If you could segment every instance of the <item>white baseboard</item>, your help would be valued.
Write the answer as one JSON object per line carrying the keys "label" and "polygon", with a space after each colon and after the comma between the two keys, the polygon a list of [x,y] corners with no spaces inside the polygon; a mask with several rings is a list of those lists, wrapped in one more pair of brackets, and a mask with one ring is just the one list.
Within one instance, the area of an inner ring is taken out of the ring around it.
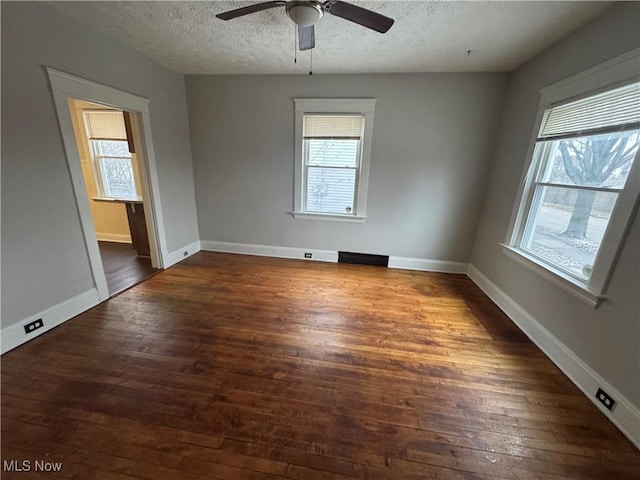
{"label": "white baseboard", "polygon": [[435,260],[390,256],[389,259],[389,268],[393,268],[413,270],[449,273],[466,273],[468,268],[468,264],[463,262],[459,262]]}
{"label": "white baseboard", "polygon": [[121,243],[132,243],[131,236],[126,234],[118,234],[100,233],[96,233],[96,237],[98,241],[112,242]]}
{"label": "white baseboard", "polygon": [[[95,288],[71,298],[5,328],[0,331],[1,343],[1,353],[3,354],[17,347],[59,325],[100,303],[98,292]],[[24,325],[38,319],[42,319],[44,326],[31,333],[25,334]]]}
{"label": "white baseboard", "polygon": [[[331,262],[338,262],[338,252],[334,251],[305,248],[272,246],[213,241],[201,241],[202,250],[230,253],[305,260]],[[389,256],[389,268],[452,273],[466,273],[468,264],[460,262],[455,262],[403,257]],[[312,253],[312,259],[305,258],[305,253]]]}
{"label": "white baseboard", "polygon": [[[614,387],[605,380],[510,297],[474,266],[470,264],[467,274],[506,314],[567,376],[594,404],[601,411],[634,443],[636,447],[640,449],[640,409],[634,405]],[[616,403],[614,410],[610,411],[600,404],[594,396],[599,386],[615,399]]]}
{"label": "white baseboard", "polygon": [[337,262],[338,256],[337,252],[325,250],[296,248],[292,247],[269,246],[263,245],[235,243],[231,242],[209,241],[201,241],[202,250],[219,252],[272,257],[295,259],[305,259],[304,253],[311,253],[312,255],[311,261]]}
{"label": "white baseboard", "polygon": [[192,243],[167,254],[163,255],[164,268],[168,268],[177,263],[200,251],[201,249],[201,241],[197,241]]}

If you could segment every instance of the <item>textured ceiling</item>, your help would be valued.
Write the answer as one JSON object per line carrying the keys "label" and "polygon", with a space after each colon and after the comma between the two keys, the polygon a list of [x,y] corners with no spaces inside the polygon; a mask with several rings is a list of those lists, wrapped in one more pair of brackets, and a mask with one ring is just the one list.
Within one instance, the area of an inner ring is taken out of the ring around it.
{"label": "textured ceiling", "polygon": [[[602,13],[612,2],[474,1],[470,2],[390,1],[350,1],[395,19],[395,25],[384,35],[331,15],[326,15],[316,26],[316,47],[313,51],[313,72],[318,73],[438,72],[512,71],[581,25]],[[298,62],[294,63],[295,28],[282,6],[225,22],[215,18],[215,14],[257,2],[235,1],[173,1],[113,2],[92,1],[88,2],[51,2],[52,7],[116,38],[127,45],[175,71],[186,74],[216,74],[305,73],[309,70],[310,52],[298,52]]]}

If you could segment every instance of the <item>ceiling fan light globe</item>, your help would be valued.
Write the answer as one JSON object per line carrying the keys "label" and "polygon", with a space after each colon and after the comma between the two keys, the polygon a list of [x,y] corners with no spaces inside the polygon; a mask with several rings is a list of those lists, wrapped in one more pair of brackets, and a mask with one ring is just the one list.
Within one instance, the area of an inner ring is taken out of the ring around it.
{"label": "ceiling fan light globe", "polygon": [[310,4],[295,4],[288,8],[287,9],[287,15],[300,27],[307,27],[315,24],[323,15],[322,9]]}

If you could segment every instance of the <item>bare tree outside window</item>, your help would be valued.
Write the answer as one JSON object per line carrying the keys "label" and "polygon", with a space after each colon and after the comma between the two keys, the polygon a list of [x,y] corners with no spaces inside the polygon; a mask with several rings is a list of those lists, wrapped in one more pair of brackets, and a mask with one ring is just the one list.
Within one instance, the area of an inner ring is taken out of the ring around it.
{"label": "bare tree outside window", "polygon": [[[559,142],[558,149],[561,155],[564,172],[573,184],[582,186],[607,187],[609,183],[616,184],[615,180],[621,180],[621,171],[628,170],[634,157],[638,147],[638,134],[632,132],[624,134],[616,133],[597,136],[563,140]],[[593,190],[578,190],[572,214],[567,228],[563,234],[578,239],[585,239],[588,224],[597,192]],[[615,185],[621,187],[624,185]]]}
{"label": "bare tree outside window", "polygon": [[620,192],[624,187],[639,146],[640,134],[638,130],[624,131],[540,142],[535,148],[542,167],[535,184],[536,192],[523,242],[523,247],[554,265],[583,279],[589,278]]}

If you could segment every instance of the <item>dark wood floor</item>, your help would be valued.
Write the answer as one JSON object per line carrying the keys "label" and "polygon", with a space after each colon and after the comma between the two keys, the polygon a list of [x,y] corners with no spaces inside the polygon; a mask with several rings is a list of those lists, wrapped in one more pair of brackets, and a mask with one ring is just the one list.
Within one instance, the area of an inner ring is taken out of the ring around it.
{"label": "dark wood floor", "polygon": [[136,251],[130,243],[102,242],[98,242],[110,296],[114,296],[159,272],[159,270],[152,267],[150,258],[146,257],[139,257]]}
{"label": "dark wood floor", "polygon": [[46,478],[175,480],[188,479],[410,480],[415,479],[576,479],[611,480],[638,479],[640,453],[533,344],[529,342],[465,276],[403,271],[382,268],[206,253],[199,253],[2,357],[2,459],[63,462],[61,474],[4,473],[2,479]]}

